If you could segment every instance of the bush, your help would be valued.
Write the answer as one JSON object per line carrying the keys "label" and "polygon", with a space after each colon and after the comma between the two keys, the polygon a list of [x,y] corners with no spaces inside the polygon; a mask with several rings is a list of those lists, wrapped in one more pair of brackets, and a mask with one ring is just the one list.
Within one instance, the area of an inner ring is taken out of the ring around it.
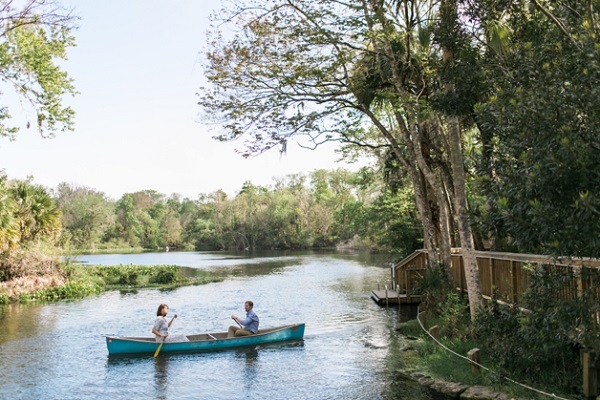
{"label": "bush", "polygon": [[29,246],[10,250],[0,256],[0,282],[8,281],[17,278],[27,276],[39,276],[61,274],[60,265],[60,250],[51,244],[40,242],[29,243]]}
{"label": "bush", "polygon": [[585,315],[589,313],[587,306],[583,305],[579,299],[569,300],[560,299],[559,293],[572,278],[557,270],[539,268],[533,271],[530,287],[525,294],[523,307],[502,305],[496,301],[478,316],[476,323],[476,331],[485,348],[501,373],[510,376],[515,376],[566,392],[577,390],[582,381],[581,368],[573,367],[579,365],[579,350],[581,345],[577,340],[575,333]]}
{"label": "bush", "polygon": [[162,266],[155,268],[157,271],[150,276],[150,283],[163,284],[173,284],[177,283],[181,280],[180,271],[178,267],[172,266]]}
{"label": "bush", "polygon": [[124,267],[119,270],[119,274],[118,283],[122,285],[134,286],[138,284],[139,272],[136,268],[128,266],[129,267]]}

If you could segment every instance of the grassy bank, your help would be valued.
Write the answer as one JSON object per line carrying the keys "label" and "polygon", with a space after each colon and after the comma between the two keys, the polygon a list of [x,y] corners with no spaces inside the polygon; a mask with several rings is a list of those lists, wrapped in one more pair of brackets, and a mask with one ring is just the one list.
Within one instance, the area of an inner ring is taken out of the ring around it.
{"label": "grassy bank", "polygon": [[115,266],[85,266],[74,264],[67,264],[62,267],[60,273],[56,273],[51,276],[35,276],[19,278],[9,282],[4,282],[0,287],[0,304],[6,304],[10,302],[53,301],[64,299],[75,299],[98,294],[108,290],[128,290],[150,288],[170,289],[182,286],[197,285],[219,281],[223,279],[216,277],[209,272],[200,271],[198,276],[190,277],[183,276],[181,267],[172,265],[150,266],[121,265]]}
{"label": "grassy bank", "polygon": [[[583,399],[576,394],[577,389],[570,393],[565,394],[563,390],[546,382],[539,382],[529,376],[508,376],[500,373],[503,369],[494,358],[490,356],[485,343],[472,334],[472,325],[466,319],[462,329],[457,331],[455,327],[442,317],[428,317],[425,313],[421,318],[423,326],[416,319],[403,323],[397,328],[397,332],[404,337],[412,339],[410,349],[404,353],[411,359],[405,370],[397,372],[404,374],[409,374],[417,372],[439,380],[463,384],[471,386],[485,386],[493,388],[495,391],[507,394],[510,398],[540,400],[550,398]],[[480,364],[486,367],[474,372],[471,363],[465,358],[470,350],[475,348],[480,349],[481,359]],[[442,334],[437,338],[439,345],[433,339],[427,332],[432,326],[437,326]],[[537,349],[524,349],[533,354]],[[513,345],[518,348],[519,343]]]}

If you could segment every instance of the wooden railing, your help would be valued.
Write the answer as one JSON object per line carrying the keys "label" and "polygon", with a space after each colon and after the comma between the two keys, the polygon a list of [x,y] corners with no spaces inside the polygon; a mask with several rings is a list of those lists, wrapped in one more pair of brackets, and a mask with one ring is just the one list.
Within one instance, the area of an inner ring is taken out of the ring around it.
{"label": "wooden railing", "polygon": [[[571,259],[565,258],[558,259],[547,256],[509,253],[476,251],[482,295],[489,300],[493,295],[500,301],[515,304],[521,303],[525,291],[529,286],[532,275],[533,267],[540,266],[544,268],[561,270],[567,274],[570,278],[558,295],[563,299],[574,299],[590,288],[596,291],[596,295],[600,298],[600,260],[596,259],[584,258]],[[392,280],[397,291],[408,296],[421,294],[420,281],[427,272],[428,254],[426,250],[419,250],[392,266]],[[466,292],[466,282],[462,255],[459,249],[453,249],[451,260],[450,276],[453,286],[462,292]]]}

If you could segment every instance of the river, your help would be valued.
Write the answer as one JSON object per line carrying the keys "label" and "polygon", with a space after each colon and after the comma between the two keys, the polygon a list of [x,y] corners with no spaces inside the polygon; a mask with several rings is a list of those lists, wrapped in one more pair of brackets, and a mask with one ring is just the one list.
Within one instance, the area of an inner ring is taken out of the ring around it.
{"label": "river", "polygon": [[[207,399],[214,400],[251,399],[433,399],[432,395],[414,381],[401,377],[396,371],[402,364],[402,348],[408,345],[396,333],[397,324],[411,316],[403,310],[378,306],[369,297],[371,290],[389,281],[390,274],[387,260],[381,257],[349,253],[264,253],[250,256],[242,253],[171,252],[118,255],[89,255],[76,257],[78,261],[92,265],[142,264],[149,265],[175,264],[186,267],[186,273],[193,275],[197,270],[209,270],[223,277],[223,282],[165,290],[110,291],[90,298],[45,304],[16,304],[0,307],[0,398],[5,399]],[[214,353],[162,355],[158,357],[108,357],[103,335],[149,336],[158,305],[167,302],[170,314],[178,314],[169,332],[189,334],[227,330],[232,323],[231,314],[243,315],[244,300],[253,300],[262,327],[306,322],[305,340],[299,344],[284,344]]]}

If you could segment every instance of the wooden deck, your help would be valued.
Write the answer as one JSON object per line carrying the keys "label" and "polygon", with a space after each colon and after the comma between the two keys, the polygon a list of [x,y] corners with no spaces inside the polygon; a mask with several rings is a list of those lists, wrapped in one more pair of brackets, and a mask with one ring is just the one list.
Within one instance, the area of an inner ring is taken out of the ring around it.
{"label": "wooden deck", "polygon": [[421,303],[422,299],[422,295],[412,295],[408,296],[403,293],[398,294],[398,292],[394,290],[373,290],[371,293],[371,297],[377,304],[382,305],[390,304],[394,305],[401,304],[417,304]]}

